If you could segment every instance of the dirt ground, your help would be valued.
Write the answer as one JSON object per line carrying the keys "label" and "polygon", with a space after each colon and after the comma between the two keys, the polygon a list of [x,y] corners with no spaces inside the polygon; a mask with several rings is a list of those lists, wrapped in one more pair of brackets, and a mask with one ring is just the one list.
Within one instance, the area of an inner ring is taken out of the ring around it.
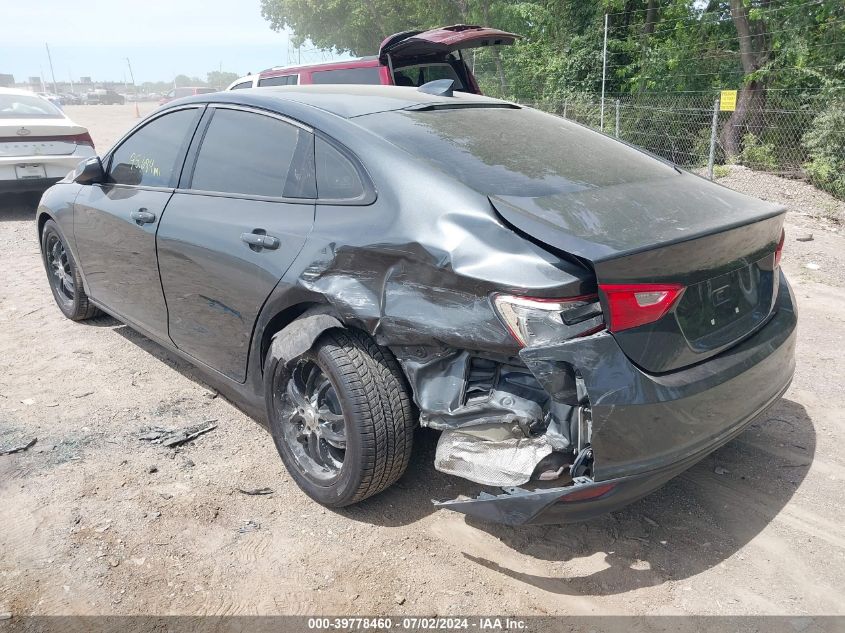
{"label": "dirt ground", "polygon": [[[429,500],[473,492],[473,484],[437,473],[432,466],[435,433],[421,430],[410,469],[394,488],[353,508],[326,511],[305,497],[286,474],[270,438],[261,427],[205,387],[191,366],[109,317],[80,325],[64,319],[54,304],[43,272],[33,221],[36,200],[24,197],[0,198],[0,450],[38,438],[28,451],[0,457],[0,611],[15,614],[500,614],[845,614],[845,415],[845,237],[835,217],[819,217],[793,204],[788,221],[784,265],[799,302],[798,369],[792,386],[770,415],[658,492],[624,510],[586,524],[515,528],[480,523],[432,507]],[[66,108],[72,117],[89,127],[101,152],[135,121],[134,105]],[[138,439],[148,427],[182,427],[214,420],[216,429],[176,450]],[[273,488],[268,496],[248,496],[238,489]],[[786,182],[783,191],[804,185]]]}

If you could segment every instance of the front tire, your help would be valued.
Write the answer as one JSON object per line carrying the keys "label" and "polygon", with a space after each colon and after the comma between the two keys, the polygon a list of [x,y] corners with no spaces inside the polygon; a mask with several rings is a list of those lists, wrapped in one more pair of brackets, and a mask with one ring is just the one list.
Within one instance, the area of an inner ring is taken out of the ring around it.
{"label": "front tire", "polygon": [[278,451],[289,473],[303,491],[314,500],[328,507],[341,507],[356,503],[384,490],[397,481],[407,468],[411,456],[415,417],[403,375],[391,353],[361,331],[333,329],[323,333],[308,353],[298,359],[289,371],[270,348],[265,365],[265,393],[271,432]]}
{"label": "front tire", "polygon": [[51,219],[45,223],[41,237],[41,248],[43,261],[52,293],[59,308],[66,317],[75,321],[80,321],[92,318],[101,312],[90,302],[83,286],[82,280],[72,254],[58,228],[57,224]]}

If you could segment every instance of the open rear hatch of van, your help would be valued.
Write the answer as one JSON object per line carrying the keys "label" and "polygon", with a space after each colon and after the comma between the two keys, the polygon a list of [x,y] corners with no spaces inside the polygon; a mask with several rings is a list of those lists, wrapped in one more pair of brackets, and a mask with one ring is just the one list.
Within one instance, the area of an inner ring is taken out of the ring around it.
{"label": "open rear hatch of van", "polygon": [[[633,363],[653,375],[674,370],[708,359],[753,333],[769,319],[779,287],[775,252],[782,235],[784,209],[734,192],[688,174],[671,177],[586,189],[535,198],[494,196],[489,199],[504,221],[536,241],[583,262],[594,270],[605,319],[619,346]],[[638,308],[652,302],[664,302],[661,318],[640,324],[627,318],[626,302],[640,302]]]}
{"label": "open rear hatch of van", "polygon": [[467,25],[453,25],[425,31],[408,31],[391,35],[382,42],[379,53],[379,59],[382,64],[387,64],[388,56],[395,62],[400,59],[440,54],[444,56],[456,50],[498,45],[511,45],[521,36],[511,33],[486,27]]}

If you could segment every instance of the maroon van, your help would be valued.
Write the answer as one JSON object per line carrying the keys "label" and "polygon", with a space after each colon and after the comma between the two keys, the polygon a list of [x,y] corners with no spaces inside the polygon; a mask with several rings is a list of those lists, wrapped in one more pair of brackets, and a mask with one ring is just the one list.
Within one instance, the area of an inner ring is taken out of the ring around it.
{"label": "maroon van", "polygon": [[437,79],[453,79],[456,90],[480,94],[479,86],[469,67],[464,63],[462,49],[511,44],[520,36],[488,27],[465,25],[453,25],[425,31],[407,31],[389,36],[382,42],[378,55],[337,62],[298,66],[276,67],[236,80],[227,90],[270,86],[308,84],[370,84],[418,86]]}

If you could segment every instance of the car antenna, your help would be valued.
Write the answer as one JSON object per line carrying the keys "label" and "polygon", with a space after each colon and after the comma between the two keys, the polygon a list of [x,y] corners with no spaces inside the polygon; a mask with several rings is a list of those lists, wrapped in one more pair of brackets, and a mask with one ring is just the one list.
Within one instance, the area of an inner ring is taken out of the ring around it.
{"label": "car antenna", "polygon": [[453,89],[454,79],[441,79],[428,82],[418,87],[418,91],[432,95],[449,97],[453,96]]}

